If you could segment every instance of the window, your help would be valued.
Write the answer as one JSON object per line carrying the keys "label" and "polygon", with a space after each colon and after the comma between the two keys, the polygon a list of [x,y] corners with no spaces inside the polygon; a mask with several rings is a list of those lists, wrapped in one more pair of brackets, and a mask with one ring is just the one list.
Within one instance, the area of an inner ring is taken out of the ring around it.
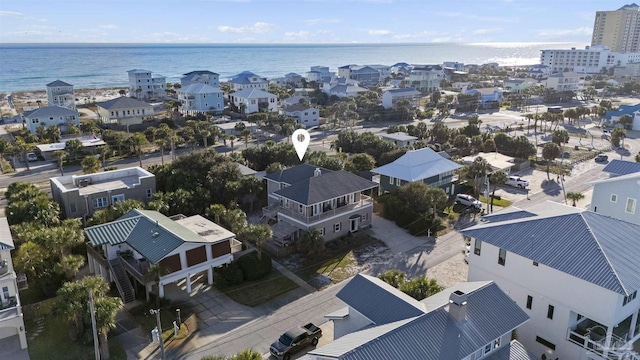
{"label": "window", "polygon": [[538,336],[536,336],[536,342],[542,344],[548,348],[552,350],[555,350],[556,348],[555,344],[552,343]]}
{"label": "window", "polygon": [[549,319],[553,319],[554,312],[554,308],[555,309],[553,305],[549,305],[548,307],[547,318]]}
{"label": "window", "polygon": [[401,186],[401,179],[397,178],[396,179],[396,186]]}
{"label": "window", "polygon": [[533,299],[532,296],[528,295],[527,297],[526,308],[528,309],[532,309],[532,303]]}
{"label": "window", "polygon": [[318,228],[319,232],[321,235],[322,236],[326,235],[325,234],[325,229],[323,226],[322,228]]}
{"label": "window", "polygon": [[119,194],[117,195],[113,195],[112,198],[112,204],[115,204],[117,202],[126,200],[124,194]]}
{"label": "window", "polygon": [[93,208],[95,209],[105,207],[108,205],[107,202],[107,198],[105,197],[101,197],[99,198],[93,199]]}
{"label": "window", "polygon": [[611,202],[616,203],[617,201],[617,194],[611,194],[610,200]]}
{"label": "window", "polygon": [[5,286],[2,288],[3,296],[5,300],[9,298],[10,294],[9,293],[9,288],[6,286]]}
{"label": "window", "polygon": [[533,266],[539,266],[539,263],[535,261],[533,261]]}
{"label": "window", "polygon": [[341,230],[341,223],[338,223],[334,224],[334,232],[340,232]]}
{"label": "window", "polygon": [[500,249],[499,252],[498,264],[502,265],[503,266],[505,265],[506,257],[506,250],[504,249]]}
{"label": "window", "polygon": [[474,254],[479,255],[481,254],[481,240],[477,239],[475,239],[474,248]]}
{"label": "window", "polygon": [[153,193],[152,190],[153,189],[146,189],[146,194],[147,198],[151,198]]}
{"label": "window", "polygon": [[632,198],[627,198],[627,202],[625,210],[625,212],[633,214],[635,213],[636,203],[636,199]]}
{"label": "window", "polygon": [[77,207],[75,203],[71,203],[70,206],[70,212],[72,213],[76,213],[77,211]]}
{"label": "window", "polygon": [[625,297],[623,301],[623,306],[627,304],[635,299],[637,295],[637,290],[631,294]]}
{"label": "window", "polygon": [[501,342],[500,338],[497,338],[494,342],[494,349],[500,347]]}
{"label": "window", "polygon": [[492,344],[490,343],[486,345],[485,344],[484,350],[484,354],[489,354],[487,353],[491,352],[492,348]]}
{"label": "window", "polygon": [[393,177],[389,177],[389,182],[392,186],[394,184],[395,180],[395,178]]}
{"label": "window", "polygon": [[362,222],[366,222],[367,220],[367,214],[363,214],[362,216],[361,214],[361,220]]}

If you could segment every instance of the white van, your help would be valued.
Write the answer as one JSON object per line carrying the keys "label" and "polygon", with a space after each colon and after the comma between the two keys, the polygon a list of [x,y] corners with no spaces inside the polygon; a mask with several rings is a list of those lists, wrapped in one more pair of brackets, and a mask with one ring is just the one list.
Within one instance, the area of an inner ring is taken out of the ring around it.
{"label": "white van", "polygon": [[28,153],[27,154],[27,159],[29,162],[38,161],[38,158],[36,154],[32,152]]}

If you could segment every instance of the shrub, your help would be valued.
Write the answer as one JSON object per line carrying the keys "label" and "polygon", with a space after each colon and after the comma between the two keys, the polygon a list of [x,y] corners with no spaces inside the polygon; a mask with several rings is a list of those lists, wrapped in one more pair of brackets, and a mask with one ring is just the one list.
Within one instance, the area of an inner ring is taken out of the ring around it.
{"label": "shrub", "polygon": [[218,272],[218,277],[217,281],[219,286],[224,287],[228,287],[241,284],[244,278],[244,273],[240,268],[237,263],[233,262],[225,267],[221,268]]}
{"label": "shrub", "polygon": [[247,281],[257,280],[265,277],[271,272],[272,268],[271,258],[267,254],[263,253],[259,259],[256,251],[243,255],[237,261],[238,265],[243,272],[244,280]]}

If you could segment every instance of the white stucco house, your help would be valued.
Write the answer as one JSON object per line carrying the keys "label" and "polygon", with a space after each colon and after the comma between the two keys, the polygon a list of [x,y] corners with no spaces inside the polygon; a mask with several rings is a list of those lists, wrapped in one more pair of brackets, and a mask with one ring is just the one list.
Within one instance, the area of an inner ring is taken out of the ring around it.
{"label": "white stucco house", "polygon": [[292,117],[296,118],[298,123],[306,126],[307,127],[311,127],[319,125],[319,110],[316,108],[308,106],[299,103],[284,107],[281,111],[282,114]]}
{"label": "white stucco house", "polygon": [[127,70],[129,82],[129,96],[141,99],[153,99],[151,98],[164,99],[166,96],[166,77],[152,73],[151,71],[143,69],[133,69],[128,71]]}
{"label": "white stucco house", "polygon": [[31,134],[35,134],[37,129],[40,125],[44,125],[47,128],[51,126],[58,126],[63,133],[68,131],[70,126],[73,125],[80,126],[79,115],[77,110],[59,106],[45,106],[34,110],[26,111],[23,114],[24,124]]}
{"label": "white stucco house", "polygon": [[640,164],[633,162],[614,159],[602,170],[609,173],[611,177],[590,182],[593,186],[593,192],[590,210],[602,214],[614,217],[622,220],[640,225],[640,207],[638,203],[640,200]]}
{"label": "white stucco house", "polygon": [[245,88],[243,89],[229,94],[229,101],[245,114],[255,113],[260,111],[275,112],[277,111],[278,99],[276,95],[256,88]]}
{"label": "white stucco house", "polygon": [[609,216],[551,202],[527,210],[513,209],[482,217],[484,223],[462,230],[462,234],[471,239],[471,249],[468,259],[469,266],[468,281],[492,280],[530,316],[530,321],[518,329],[518,340],[530,351],[539,356],[543,353],[547,359],[640,359],[637,352],[640,344],[640,300],[637,296],[640,285],[640,269],[637,264],[640,254],[640,225],[623,221]]}
{"label": "white stucco house", "polygon": [[152,105],[136,99],[123,96],[103,102],[96,103],[98,110],[98,117],[102,123],[116,123],[120,125],[129,125],[142,123],[143,119],[154,115],[154,110]]}
{"label": "white stucco house", "polygon": [[416,105],[416,100],[420,98],[421,93],[413,88],[401,88],[399,89],[391,89],[387,90],[382,93],[382,106],[386,109],[392,108],[394,104],[399,101],[406,100],[410,103],[412,107]]}
{"label": "white stucco house", "polygon": [[581,74],[573,72],[557,72],[549,75],[545,81],[546,88],[551,89],[558,91],[571,91],[576,92],[581,90],[584,82],[585,74]]}
{"label": "white stucco house", "polygon": [[46,85],[47,97],[47,101],[49,106],[58,106],[63,107],[74,110],[76,109],[75,102],[75,95],[73,85],[72,85],[60,80],[56,80]]}

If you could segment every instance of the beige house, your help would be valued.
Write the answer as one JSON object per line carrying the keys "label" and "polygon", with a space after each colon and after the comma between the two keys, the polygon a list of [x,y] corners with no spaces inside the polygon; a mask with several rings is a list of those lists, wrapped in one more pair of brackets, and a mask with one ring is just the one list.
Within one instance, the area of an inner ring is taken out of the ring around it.
{"label": "beige house", "polygon": [[127,199],[136,199],[145,202],[149,200],[156,191],[155,175],[139,167],[135,167],[83,175],[70,175],[50,178],[50,184],[53,198],[59,205],[68,218],[85,218],[91,216],[97,210],[108,207],[118,201],[123,201]]}
{"label": "beige house", "polygon": [[507,175],[512,171],[512,167],[516,165],[514,158],[506,155],[501,154],[497,152],[493,152],[489,153],[480,152],[473,155],[467,156],[462,158],[463,163],[466,165],[473,163],[476,158],[481,157],[487,161],[492,168],[491,172],[500,171],[504,171]]}
{"label": "beige house", "polygon": [[[136,209],[109,223],[86,228],[85,233],[89,241],[87,249],[89,268],[91,272],[115,283],[120,295],[125,303],[134,301],[136,292],[143,288],[148,298],[153,285],[157,285],[159,298],[164,296],[164,285],[184,281],[186,291],[190,293],[192,289],[192,276],[206,272],[208,284],[213,284],[213,268],[232,263],[233,253],[241,250],[241,243],[235,239],[235,234],[206,219],[199,215],[188,217],[179,214],[170,218],[155,211],[141,210]],[[167,273],[155,279],[151,276],[145,276],[152,265],[160,265]]]}
{"label": "beige house", "polygon": [[356,232],[371,225],[373,206],[373,198],[362,193],[379,187],[376,183],[370,181],[346,171],[331,171],[306,164],[302,164],[295,167],[266,175],[269,206],[263,209],[264,216],[267,220],[277,219],[276,225],[283,223],[289,224],[288,228],[293,230],[288,234],[279,232],[279,226],[274,231],[274,237],[282,237],[278,242],[285,244],[292,241],[303,231],[319,230],[324,239],[328,241]]}
{"label": "beige house", "polygon": [[27,342],[21,305],[19,296],[18,277],[14,271],[10,252],[15,249],[8,223],[6,218],[0,218],[0,358],[15,358],[23,354],[20,349],[27,349]]}
{"label": "beige house", "polygon": [[145,102],[131,98],[123,96],[103,102],[97,103],[98,111],[98,117],[102,123],[116,123],[120,125],[125,125],[140,124],[146,118],[154,115],[153,106]]}

